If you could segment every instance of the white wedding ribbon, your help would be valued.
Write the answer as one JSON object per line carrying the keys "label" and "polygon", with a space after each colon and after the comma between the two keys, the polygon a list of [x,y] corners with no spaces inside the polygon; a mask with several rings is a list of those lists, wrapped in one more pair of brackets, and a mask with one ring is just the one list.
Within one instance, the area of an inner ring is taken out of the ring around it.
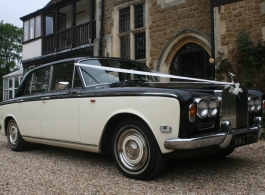
{"label": "white wedding ribbon", "polygon": [[109,67],[100,66],[94,65],[89,64],[75,63],[76,66],[87,67],[98,69],[102,70],[119,72],[123,73],[127,73],[152,76],[158,77],[162,77],[169,78],[186,80],[193,81],[205,82],[214,84],[225,85],[225,88],[229,88],[230,86],[229,92],[235,95],[239,95],[238,94],[243,92],[243,90],[239,87],[240,85],[239,83],[229,82],[224,82],[216,81],[201,79],[186,77],[172,75],[160,73],[147,72],[141,71],[132,70],[124,69]]}
{"label": "white wedding ribbon", "polygon": [[76,66],[87,67],[103,70],[119,72],[123,73],[127,73],[143,75],[153,76],[157,77],[161,77],[177,79],[187,80],[194,81],[205,82],[215,84],[219,84],[229,86],[235,84],[232,82],[222,82],[209,80],[186,77],[172,75],[160,73],[147,72],[141,71],[132,70],[124,69],[109,67],[100,66],[94,65],[89,64],[75,63]]}

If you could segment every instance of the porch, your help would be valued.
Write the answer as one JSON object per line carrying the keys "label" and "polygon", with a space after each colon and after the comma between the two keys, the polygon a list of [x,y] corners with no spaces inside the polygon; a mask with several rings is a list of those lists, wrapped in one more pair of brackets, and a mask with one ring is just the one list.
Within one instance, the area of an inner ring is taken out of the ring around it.
{"label": "porch", "polygon": [[42,49],[42,55],[46,55],[68,49],[72,49],[84,45],[92,45],[96,36],[95,4],[93,0],[82,0],[78,1],[73,1],[66,5],[62,5],[53,10],[46,12],[43,16],[43,26]]}

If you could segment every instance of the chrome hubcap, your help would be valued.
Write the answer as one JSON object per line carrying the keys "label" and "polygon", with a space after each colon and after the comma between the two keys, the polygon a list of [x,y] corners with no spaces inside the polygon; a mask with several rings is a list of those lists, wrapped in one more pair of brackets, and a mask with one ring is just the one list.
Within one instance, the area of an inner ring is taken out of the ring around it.
{"label": "chrome hubcap", "polygon": [[138,131],[134,129],[130,129],[123,132],[118,139],[117,145],[118,157],[121,163],[128,169],[132,171],[137,171],[141,169],[146,163],[148,159],[148,147],[145,139],[143,135]]}
{"label": "chrome hubcap", "polygon": [[8,133],[9,131],[9,139],[12,145],[15,145],[17,142],[18,135],[18,131],[17,126],[13,123],[9,125],[11,126],[10,127]]}

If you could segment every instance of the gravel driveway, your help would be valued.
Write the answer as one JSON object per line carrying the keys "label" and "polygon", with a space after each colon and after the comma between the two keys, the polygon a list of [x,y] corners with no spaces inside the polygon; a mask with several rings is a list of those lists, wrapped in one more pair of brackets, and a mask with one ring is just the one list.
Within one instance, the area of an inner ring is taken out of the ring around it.
{"label": "gravel driveway", "polygon": [[161,176],[150,181],[138,181],[126,178],[119,173],[113,161],[110,157],[97,154],[60,148],[49,146],[38,145],[29,151],[23,152],[12,152],[7,143],[6,137],[0,135],[0,194],[65,194],[265,194],[265,139],[255,144],[238,148],[231,155],[226,158],[222,159],[197,158],[181,160],[170,160],[164,172]]}

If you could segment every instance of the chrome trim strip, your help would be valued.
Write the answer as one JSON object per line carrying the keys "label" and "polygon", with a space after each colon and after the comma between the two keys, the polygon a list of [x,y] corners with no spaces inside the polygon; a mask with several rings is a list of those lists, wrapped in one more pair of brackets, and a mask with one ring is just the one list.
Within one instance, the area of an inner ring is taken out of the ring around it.
{"label": "chrome trim strip", "polygon": [[209,146],[218,145],[222,148],[226,148],[230,143],[232,139],[233,136],[236,135],[251,132],[256,132],[258,136],[258,138],[260,137],[262,133],[265,133],[265,131],[262,125],[262,119],[261,117],[257,117],[254,119],[254,123],[253,127],[248,127],[236,129],[231,129],[231,125],[229,121],[223,121],[221,127],[222,133],[213,133],[205,134],[200,136],[189,138],[185,138],[169,139],[164,142],[164,147],[167,149],[194,149]]}
{"label": "chrome trim strip", "polygon": [[86,144],[79,142],[63,141],[65,140],[50,139],[37,137],[27,136],[24,135],[21,137],[26,138],[40,140],[55,141],[53,142],[63,143],[74,144],[82,146],[85,146],[98,147],[98,145],[92,144]]}
{"label": "chrome trim strip", "polygon": [[168,96],[176,98],[179,97],[175,94],[171,93],[155,93],[149,92],[151,93],[147,92],[149,93],[143,92],[145,93],[138,93],[141,95],[149,95],[164,96]]}
{"label": "chrome trim strip", "polygon": [[219,144],[223,142],[225,138],[225,133],[218,133],[216,134],[208,134],[204,136],[191,138],[182,139],[180,138],[174,139],[170,139],[165,141],[164,145],[166,149],[192,149],[204,147]]}

